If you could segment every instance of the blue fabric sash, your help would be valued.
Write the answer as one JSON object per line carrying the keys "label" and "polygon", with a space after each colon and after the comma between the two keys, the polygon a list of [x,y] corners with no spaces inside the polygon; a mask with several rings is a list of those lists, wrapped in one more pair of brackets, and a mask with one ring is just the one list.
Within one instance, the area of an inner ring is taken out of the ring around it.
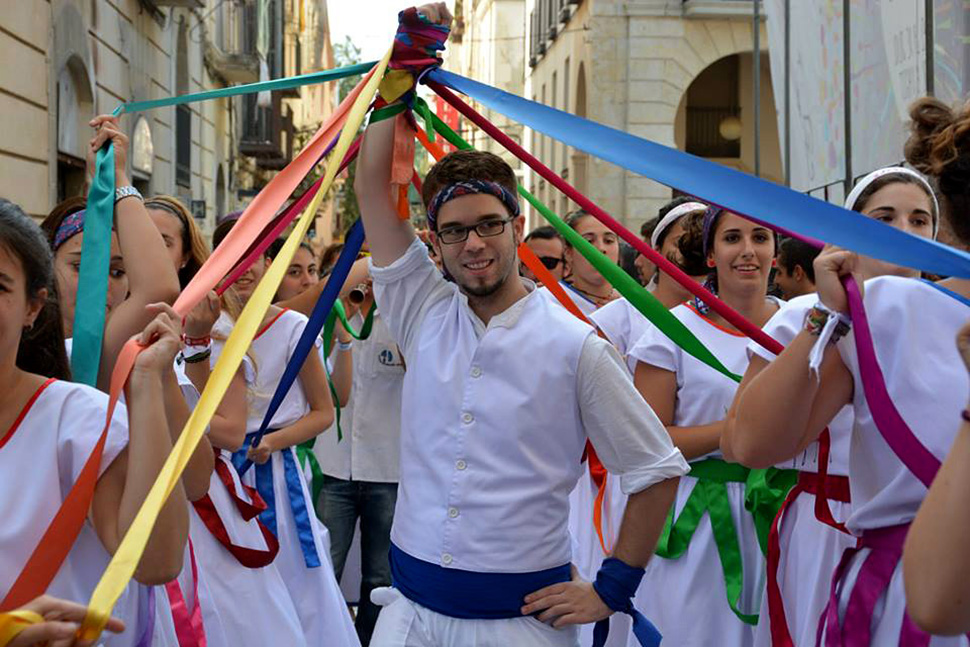
{"label": "blue fabric sash", "polygon": [[410,556],[392,543],[390,550],[390,561],[393,586],[409,599],[433,611],[451,617],[467,619],[503,619],[523,617],[521,611],[526,595],[553,584],[570,581],[571,571],[569,564],[541,571],[522,573],[483,573],[442,567]]}
{"label": "blue fabric sash", "polygon": [[[303,477],[290,448],[285,448],[281,453],[283,462],[287,496],[294,519],[305,563],[307,568],[321,567],[321,561],[314,542],[310,510],[312,506],[308,505],[304,497],[302,482]],[[262,464],[256,464],[254,472],[256,490],[267,505],[267,509],[258,516],[259,520],[278,538],[275,492],[273,478],[273,463],[272,459]],[[247,433],[243,448],[233,454],[232,461],[237,468],[247,462],[247,452],[258,432]],[[270,430],[266,433],[271,433],[276,430]]]}

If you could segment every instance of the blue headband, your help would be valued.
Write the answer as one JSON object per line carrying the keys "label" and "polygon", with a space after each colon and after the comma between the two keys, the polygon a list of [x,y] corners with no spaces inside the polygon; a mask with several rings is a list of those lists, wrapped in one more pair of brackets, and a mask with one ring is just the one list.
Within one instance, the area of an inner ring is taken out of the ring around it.
{"label": "blue headband", "polygon": [[85,218],[85,211],[83,209],[68,215],[64,218],[56,231],[52,247],[54,252],[69,239],[75,235],[83,231]]}
{"label": "blue headband", "polygon": [[517,199],[503,186],[495,182],[470,179],[446,185],[435,194],[427,209],[427,216],[429,227],[433,230],[437,230],[437,216],[440,209],[443,205],[451,200],[465,195],[482,194],[492,195],[500,200],[513,218],[520,214],[520,208]]}

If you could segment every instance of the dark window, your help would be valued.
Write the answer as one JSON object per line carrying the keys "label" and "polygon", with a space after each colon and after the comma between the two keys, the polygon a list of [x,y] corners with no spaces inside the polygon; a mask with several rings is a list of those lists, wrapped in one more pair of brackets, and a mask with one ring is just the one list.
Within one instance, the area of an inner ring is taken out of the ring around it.
{"label": "dark window", "polygon": [[709,66],[693,81],[687,91],[685,152],[702,157],[717,158],[739,158],[741,150],[739,87],[739,56],[733,55],[722,59]]}

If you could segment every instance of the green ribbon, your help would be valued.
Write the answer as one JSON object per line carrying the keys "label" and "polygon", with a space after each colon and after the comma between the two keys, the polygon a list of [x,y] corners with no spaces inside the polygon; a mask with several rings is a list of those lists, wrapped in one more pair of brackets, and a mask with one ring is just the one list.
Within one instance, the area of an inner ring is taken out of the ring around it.
{"label": "green ribbon", "polygon": [[96,387],[101,356],[105,325],[111,237],[115,202],[115,153],[111,143],[97,151],[95,171],[87,198],[80,265],[75,305],[71,367],[74,381]]}
{"label": "green ribbon", "polygon": [[377,109],[373,110],[370,117],[369,124],[374,124],[402,113],[408,108],[404,103],[393,103]]}
{"label": "green ribbon", "polygon": [[[330,357],[331,346],[330,342],[337,320],[354,339],[361,341],[368,339],[372,331],[376,305],[374,303],[366,316],[359,332],[354,330],[346,315],[342,302],[337,299],[325,323],[323,334],[324,346],[324,357]],[[300,444],[296,447],[297,456],[302,469],[306,469],[308,465],[311,473],[311,481],[310,486],[313,493],[313,502],[315,507],[323,487],[324,475],[318,460],[312,450],[316,441],[315,437]],[[329,371],[324,362],[324,367],[335,411],[335,420],[339,443],[343,437],[341,425],[341,408],[335,387]]]}
{"label": "green ribbon", "polygon": [[763,555],[767,555],[768,537],[774,520],[790,491],[796,483],[798,478],[798,471],[790,469],[778,469],[773,467],[766,469],[751,469],[745,488],[745,508],[752,514],[760,547]]}
{"label": "green ribbon", "polygon": [[115,109],[114,114],[137,112],[156,108],[266,91],[273,91],[289,89],[311,84],[316,84],[366,73],[377,63],[373,61],[339,68],[285,78],[259,82],[153,100],[128,102]]}
{"label": "green ribbon", "polygon": [[722,568],[729,607],[742,622],[753,625],[758,623],[758,614],[744,614],[738,608],[743,586],[743,564],[738,539],[726,486],[728,482],[747,483],[751,471],[744,466],[715,459],[706,459],[691,464],[690,475],[698,479],[679,516],[674,521],[674,508],[670,510],[656,550],[658,556],[667,559],[678,559],[684,555],[704,513],[709,515],[715,542]]}

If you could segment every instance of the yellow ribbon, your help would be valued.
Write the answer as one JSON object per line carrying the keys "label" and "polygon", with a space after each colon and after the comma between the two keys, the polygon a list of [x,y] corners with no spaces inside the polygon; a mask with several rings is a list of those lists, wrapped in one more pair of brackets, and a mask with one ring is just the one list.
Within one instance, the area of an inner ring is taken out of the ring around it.
{"label": "yellow ribbon", "polygon": [[43,622],[44,618],[40,615],[32,611],[22,610],[16,610],[9,612],[0,614],[0,647],[6,646],[25,629],[31,625]]}
{"label": "yellow ribbon", "polygon": [[94,640],[100,635],[110,616],[111,611],[133,575],[148,542],[152,529],[164,503],[174,488],[216,410],[258,330],[291,261],[315,217],[320,203],[329,189],[377,90],[388,64],[391,53],[389,49],[353,105],[339,139],[329,159],[321,188],[303,213],[281,250],[252,295],[234,326],[202,395],[158,477],[92,595],[80,634],[81,639]]}

